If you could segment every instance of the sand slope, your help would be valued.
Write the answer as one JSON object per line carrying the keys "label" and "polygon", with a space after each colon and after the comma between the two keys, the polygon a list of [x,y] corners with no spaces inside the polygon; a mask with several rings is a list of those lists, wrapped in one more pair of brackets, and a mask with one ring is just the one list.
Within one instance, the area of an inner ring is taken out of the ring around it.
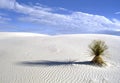
{"label": "sand slope", "polygon": [[[120,60],[119,56],[120,48],[120,38],[119,36],[105,35],[87,34],[79,35],[80,34],[74,35],[66,35],[52,36],[42,35],[36,34],[38,35],[33,35],[26,33],[10,33],[6,32],[8,33],[0,33],[0,83],[120,83],[120,71],[119,73],[120,67]],[[89,62],[92,58],[92,56],[89,56],[88,46],[91,42],[91,41],[95,39],[100,39],[105,41],[109,47],[109,49],[107,55],[110,55],[104,58],[109,66],[102,68],[90,65]]]}

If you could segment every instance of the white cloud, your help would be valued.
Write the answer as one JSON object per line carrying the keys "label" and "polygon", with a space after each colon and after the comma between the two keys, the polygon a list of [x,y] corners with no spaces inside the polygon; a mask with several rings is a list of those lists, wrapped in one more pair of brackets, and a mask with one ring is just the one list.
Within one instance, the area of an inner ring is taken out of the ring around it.
{"label": "white cloud", "polygon": [[68,9],[61,7],[60,7],[57,9],[64,11],[70,11]]}
{"label": "white cloud", "polygon": [[4,17],[0,15],[0,23],[6,23],[12,19],[5,17]]}
{"label": "white cloud", "polygon": [[0,8],[3,8],[14,9],[16,1],[14,0],[0,0]]}
{"label": "white cloud", "polygon": [[44,8],[40,6],[33,6],[34,9],[46,11],[54,11],[50,8],[44,7]]}
{"label": "white cloud", "polygon": [[115,14],[120,14],[120,12],[115,12]]}
{"label": "white cloud", "polygon": [[[111,20],[103,16],[90,14],[86,13],[78,12],[73,12],[70,14],[64,15],[66,14],[53,13],[51,8],[44,7],[40,6],[36,6],[30,7],[32,6],[24,5],[20,4],[14,0],[2,0],[2,3],[0,3],[0,5],[2,4],[1,8],[13,9],[15,11],[19,13],[21,13],[25,15],[26,16],[20,17],[19,16],[19,20],[24,21],[36,23],[50,26],[55,27],[56,27],[57,30],[65,30],[72,31],[70,30],[82,31],[80,32],[84,31],[87,31],[94,32],[102,30],[116,30],[120,29],[120,25],[117,19]],[[65,10],[63,7],[62,10]]]}
{"label": "white cloud", "polygon": [[113,19],[114,24],[119,25],[120,25],[120,21],[116,19]]}

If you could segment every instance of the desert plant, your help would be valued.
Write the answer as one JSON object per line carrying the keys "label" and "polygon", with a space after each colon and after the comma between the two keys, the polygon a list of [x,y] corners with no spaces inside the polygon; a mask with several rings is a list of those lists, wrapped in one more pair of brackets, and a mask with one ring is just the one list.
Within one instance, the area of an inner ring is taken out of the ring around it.
{"label": "desert plant", "polygon": [[92,60],[91,62],[96,64],[100,66],[105,65],[103,64],[107,65],[106,64],[103,60],[101,56],[106,54],[105,53],[105,52],[108,48],[108,47],[105,43],[104,41],[99,40],[96,40],[92,41],[92,42],[89,46],[90,50],[90,54],[94,56],[95,56]]}

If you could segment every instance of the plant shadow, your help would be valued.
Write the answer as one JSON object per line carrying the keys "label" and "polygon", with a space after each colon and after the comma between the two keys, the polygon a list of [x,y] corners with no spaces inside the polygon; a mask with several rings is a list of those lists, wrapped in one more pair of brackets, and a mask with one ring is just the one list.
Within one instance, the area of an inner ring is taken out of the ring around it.
{"label": "plant shadow", "polygon": [[51,61],[47,60],[43,60],[41,61],[25,61],[17,63],[17,64],[27,66],[55,66],[68,65],[78,64],[79,66],[79,64],[82,65],[91,65],[92,64],[91,61],[84,61],[80,62],[70,61]]}

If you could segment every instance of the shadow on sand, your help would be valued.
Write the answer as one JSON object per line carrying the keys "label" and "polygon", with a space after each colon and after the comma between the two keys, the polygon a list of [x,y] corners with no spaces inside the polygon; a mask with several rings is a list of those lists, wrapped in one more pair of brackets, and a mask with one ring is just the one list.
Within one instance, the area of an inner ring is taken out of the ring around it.
{"label": "shadow on sand", "polygon": [[27,66],[54,66],[67,65],[77,64],[80,65],[78,64],[85,65],[89,65],[93,64],[89,61],[78,62],[72,61],[52,61],[44,60],[42,61],[25,61],[17,63],[17,64]]}

